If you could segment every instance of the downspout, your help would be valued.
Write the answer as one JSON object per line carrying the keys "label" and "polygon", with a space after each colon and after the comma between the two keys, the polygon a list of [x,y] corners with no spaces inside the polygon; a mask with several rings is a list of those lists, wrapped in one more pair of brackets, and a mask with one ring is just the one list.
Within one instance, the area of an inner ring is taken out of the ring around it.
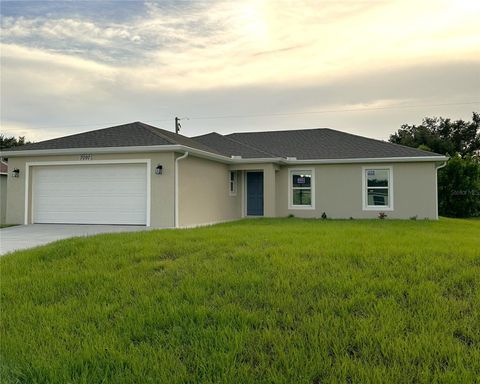
{"label": "downspout", "polygon": [[189,153],[190,152],[186,152],[181,156],[175,159],[175,197],[174,220],[174,224],[175,228],[179,228],[179,202],[178,204],[179,198],[179,186],[178,188],[179,182],[179,161],[188,157]]}
{"label": "downspout", "polygon": [[439,218],[438,211],[438,170],[446,166],[447,162],[448,161],[444,161],[444,162],[437,166],[436,164],[435,169],[435,187],[436,193],[435,197],[436,201],[436,220],[440,219]]}

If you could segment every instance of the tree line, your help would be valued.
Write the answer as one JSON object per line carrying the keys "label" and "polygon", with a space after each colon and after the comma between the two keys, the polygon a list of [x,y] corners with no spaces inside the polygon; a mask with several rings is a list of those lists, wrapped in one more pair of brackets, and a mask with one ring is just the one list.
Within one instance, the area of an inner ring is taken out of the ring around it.
{"label": "tree line", "polygon": [[10,148],[19,146],[27,144],[28,144],[32,143],[28,141],[27,142],[24,136],[21,136],[17,138],[13,136],[9,137],[5,136],[4,134],[0,134],[0,150],[4,150]]}
{"label": "tree line", "polygon": [[437,117],[426,117],[420,125],[411,125],[405,124],[396,132],[390,136],[390,142],[450,156],[446,166],[438,171],[439,214],[443,216],[456,217],[480,217],[480,113],[473,112],[472,121],[457,120],[453,121],[447,118]]}

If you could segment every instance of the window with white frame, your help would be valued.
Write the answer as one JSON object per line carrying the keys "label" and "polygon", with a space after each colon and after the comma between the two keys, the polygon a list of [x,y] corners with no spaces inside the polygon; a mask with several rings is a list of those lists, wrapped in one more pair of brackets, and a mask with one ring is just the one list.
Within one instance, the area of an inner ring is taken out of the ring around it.
{"label": "window with white frame", "polygon": [[363,181],[364,179],[364,209],[392,209],[392,170],[390,166],[386,168],[364,168]]}
{"label": "window with white frame", "polygon": [[237,171],[230,171],[229,180],[229,192],[231,196],[235,196],[237,193]]}
{"label": "window with white frame", "polygon": [[290,188],[289,199],[289,208],[314,208],[314,193],[313,170],[290,170],[289,181]]}

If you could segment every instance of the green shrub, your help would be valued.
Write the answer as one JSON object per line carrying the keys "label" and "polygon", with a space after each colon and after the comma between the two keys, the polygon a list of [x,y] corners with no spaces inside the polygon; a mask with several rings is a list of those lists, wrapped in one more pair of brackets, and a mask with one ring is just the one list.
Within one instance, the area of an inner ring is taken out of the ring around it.
{"label": "green shrub", "polygon": [[470,157],[463,158],[459,156],[455,156],[450,159],[445,167],[438,171],[439,214],[443,216],[456,217],[474,217],[480,215],[480,163],[477,159]]}

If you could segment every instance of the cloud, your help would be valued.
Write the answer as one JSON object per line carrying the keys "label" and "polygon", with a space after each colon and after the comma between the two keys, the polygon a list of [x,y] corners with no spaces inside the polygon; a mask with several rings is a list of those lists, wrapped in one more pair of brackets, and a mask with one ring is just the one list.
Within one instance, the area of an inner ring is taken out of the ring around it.
{"label": "cloud", "polygon": [[[201,116],[297,112],[330,109],[346,109],[397,104],[420,104],[476,100],[480,86],[478,74],[480,35],[477,25],[480,3],[464,1],[375,1],[321,2],[315,1],[275,2],[245,1],[125,3],[129,11],[116,15],[117,3],[72,2],[58,5],[32,3],[30,8],[14,3],[2,8],[1,83],[2,130],[30,132],[31,137],[42,138],[101,127],[94,123],[119,123],[132,120],[155,121],[179,115]],[[185,124],[195,134],[213,128],[219,131],[261,129],[287,128],[328,125],[353,131],[385,128],[377,133],[383,137],[394,121],[437,110],[363,112],[229,120],[192,120]],[[468,118],[467,107],[446,108],[442,110]]]}

